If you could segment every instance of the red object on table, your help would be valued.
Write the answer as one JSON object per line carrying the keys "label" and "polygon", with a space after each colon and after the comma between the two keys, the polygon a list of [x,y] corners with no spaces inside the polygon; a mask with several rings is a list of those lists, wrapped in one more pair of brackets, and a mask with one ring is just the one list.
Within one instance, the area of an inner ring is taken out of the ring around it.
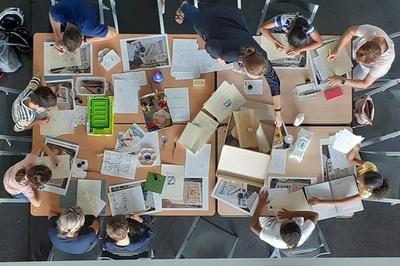
{"label": "red object on table", "polygon": [[344,94],[342,88],[338,87],[334,87],[324,91],[325,99],[328,101],[336,98]]}

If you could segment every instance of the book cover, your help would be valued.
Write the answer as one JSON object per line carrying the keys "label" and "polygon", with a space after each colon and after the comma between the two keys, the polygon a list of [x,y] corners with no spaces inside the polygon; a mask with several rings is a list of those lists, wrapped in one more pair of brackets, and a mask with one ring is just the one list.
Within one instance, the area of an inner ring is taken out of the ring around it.
{"label": "book cover", "polygon": [[164,175],[157,174],[155,173],[149,172],[147,176],[146,181],[145,190],[158,193],[161,194],[163,190],[164,185],[166,178]]}
{"label": "book cover", "polygon": [[161,92],[149,94],[144,96],[139,99],[142,111],[144,116],[147,129],[149,132],[159,130],[171,126],[172,124],[171,116],[165,95],[162,91]]}

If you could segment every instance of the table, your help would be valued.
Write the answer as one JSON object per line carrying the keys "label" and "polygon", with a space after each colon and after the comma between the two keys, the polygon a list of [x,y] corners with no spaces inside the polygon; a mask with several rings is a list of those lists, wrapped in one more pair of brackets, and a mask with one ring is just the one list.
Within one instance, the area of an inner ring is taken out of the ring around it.
{"label": "table", "polygon": [[[273,176],[302,177],[317,177],[320,183],[322,175],[321,173],[320,156],[320,139],[329,137],[340,130],[346,128],[351,131],[351,128],[347,127],[317,127],[319,126],[295,127],[290,126],[286,128],[291,135],[296,136],[300,129],[301,128],[313,132],[312,140],[301,163],[291,159],[287,159],[286,171],[286,175],[273,174]],[[219,215],[224,216],[244,216],[244,214],[224,203],[217,201],[217,210]],[[218,133],[218,157],[223,145],[226,128],[220,127]],[[268,215],[264,211],[262,215]]]}
{"label": "table", "polygon": [[[275,69],[280,79],[281,85],[282,117],[285,123],[292,124],[298,113],[305,113],[305,118],[304,123],[311,125],[349,125],[352,119],[352,89],[348,86],[343,86],[343,95],[336,99],[329,101],[325,100],[323,92],[318,92],[316,96],[311,98],[299,100],[296,95],[294,90],[297,84],[304,84],[306,79],[314,80],[311,70],[291,69]],[[244,92],[244,76],[229,70],[223,71],[217,73],[217,87],[224,81],[235,84],[238,89],[242,92],[246,99],[250,100],[272,104],[272,98],[269,86],[264,78],[263,83],[264,91],[263,95],[246,95]],[[346,47],[351,55],[351,43]],[[323,36],[324,39],[332,38],[332,36]]]}
{"label": "table", "polygon": [[[164,76],[164,80],[160,86],[152,81],[152,70],[146,71],[146,75],[148,80],[148,85],[142,87],[138,95],[144,95],[153,92],[153,88],[161,90],[165,88],[188,87],[190,100],[190,111],[191,121],[195,117],[200,110],[203,104],[211,95],[214,91],[215,87],[215,73],[202,74],[199,78],[204,79],[205,83],[204,87],[194,87],[192,80],[176,80],[170,74],[170,68],[162,68],[160,69]],[[97,60],[97,55],[99,51],[105,48],[113,48],[119,56],[121,53],[120,40],[130,38],[147,36],[151,35],[127,34],[120,34],[112,39],[93,43],[93,76],[98,76],[105,77],[110,86],[112,83],[112,74],[123,72],[122,61],[119,63],[108,72],[105,70]],[[34,35],[33,58],[33,75],[43,74],[44,63],[43,48],[43,43],[49,41],[53,41],[54,37],[52,33],[37,33]],[[115,114],[115,123],[144,123],[144,115],[140,112],[136,114]],[[172,47],[173,39],[197,39],[200,48],[204,48],[205,44],[203,40],[198,35],[188,34],[180,34],[170,35],[169,33],[168,38],[170,54],[172,61]]]}

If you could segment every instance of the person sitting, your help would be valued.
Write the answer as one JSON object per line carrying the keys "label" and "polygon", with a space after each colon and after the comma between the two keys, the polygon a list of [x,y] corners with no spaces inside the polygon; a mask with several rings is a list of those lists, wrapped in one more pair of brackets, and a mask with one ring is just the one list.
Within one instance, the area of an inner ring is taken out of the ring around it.
{"label": "person sitting", "polygon": [[272,246],[279,249],[292,249],[301,246],[309,237],[315,228],[318,220],[318,213],[307,211],[289,211],[285,209],[278,211],[277,216],[267,217],[261,217],[261,210],[267,206],[269,202],[268,199],[268,192],[261,192],[259,198],[259,202],[251,220],[250,230],[260,237],[260,239]]}
{"label": "person sitting", "polygon": [[351,41],[353,37],[357,37],[353,46],[353,55],[358,63],[358,64],[353,71],[353,79],[348,79],[338,76],[333,76],[328,79],[328,84],[332,86],[336,86],[341,84],[356,88],[366,88],[368,87],[379,78],[384,76],[390,69],[395,57],[394,43],[390,38],[383,30],[376,26],[365,24],[364,25],[352,26],[347,29],[328,58],[328,60],[335,60],[340,49],[343,49],[347,43]]}
{"label": "person sitting", "polygon": [[63,0],[51,7],[49,13],[50,21],[55,37],[55,48],[61,53],[66,51],[73,52],[80,48],[83,41],[92,42],[109,39],[117,35],[115,28],[101,24],[100,23],[95,8],[89,4],[86,0]]}
{"label": "person sitting", "polygon": [[50,226],[49,235],[50,239],[55,249],[62,251],[69,254],[82,254],[92,249],[97,240],[97,234],[99,230],[99,222],[97,218],[95,218],[90,226],[85,224],[85,216],[82,209],[78,206],[73,208],[68,208],[60,215],[54,212],[50,212],[49,219]]}

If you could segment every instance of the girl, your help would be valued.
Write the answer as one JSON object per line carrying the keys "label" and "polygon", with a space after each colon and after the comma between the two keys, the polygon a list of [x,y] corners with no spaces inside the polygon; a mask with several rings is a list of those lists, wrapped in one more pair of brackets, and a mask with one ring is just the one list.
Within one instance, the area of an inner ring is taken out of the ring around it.
{"label": "girl", "polygon": [[38,197],[37,188],[46,183],[52,178],[52,172],[46,165],[35,165],[39,154],[42,150],[51,157],[55,166],[59,163],[57,158],[47,145],[43,144],[37,151],[33,151],[24,158],[23,160],[12,166],[6,171],[3,180],[4,187],[6,191],[16,198],[29,200],[32,205],[36,207],[40,206],[40,198]]}
{"label": "girl", "polygon": [[278,30],[282,31],[286,34],[290,49],[286,51],[287,55],[292,56],[298,55],[302,52],[316,49],[322,45],[322,39],[320,35],[310,21],[300,14],[298,13],[296,14],[285,14],[279,15],[265,22],[260,28],[262,35],[272,42],[278,50],[283,51],[285,48],[285,46],[275,39],[270,30],[274,28],[278,28]]}
{"label": "girl", "polygon": [[331,200],[327,200],[316,198],[311,198],[308,203],[312,205],[318,204],[337,205],[345,205],[357,200],[369,198],[370,196],[379,197],[383,196],[387,192],[389,188],[387,180],[382,177],[378,172],[377,166],[371,162],[367,161],[363,161],[355,157],[358,153],[360,149],[360,145],[357,145],[347,155],[347,159],[353,163],[358,167],[356,172],[359,185],[359,193],[360,194],[341,199]]}
{"label": "girl", "polygon": [[265,77],[270,87],[275,109],[275,120],[279,128],[282,124],[280,93],[280,81],[269,60],[266,53],[254,39],[252,35],[247,28],[244,18],[238,9],[216,6],[202,6],[201,11],[187,1],[181,1],[180,7],[176,11],[175,21],[180,25],[185,20],[193,24],[193,27],[206,43],[205,49],[212,57],[222,64],[228,63],[238,63],[242,72],[252,79],[257,79]]}

